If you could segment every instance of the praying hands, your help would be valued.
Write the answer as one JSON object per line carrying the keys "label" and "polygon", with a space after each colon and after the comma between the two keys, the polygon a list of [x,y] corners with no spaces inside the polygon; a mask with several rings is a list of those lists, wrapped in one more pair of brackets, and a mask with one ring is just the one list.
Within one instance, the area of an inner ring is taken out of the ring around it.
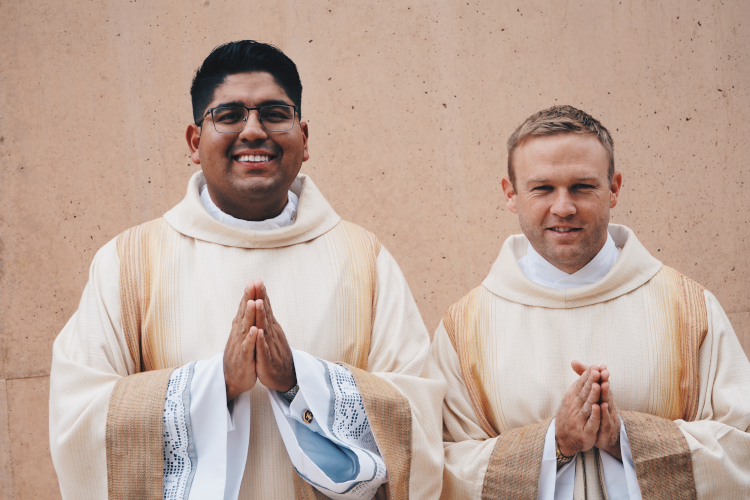
{"label": "praying hands", "polygon": [[566,394],[556,415],[556,438],[560,452],[565,456],[572,456],[581,451],[587,451],[593,447],[606,451],[621,461],[621,456],[619,438],[621,421],[615,406],[609,380],[610,373],[605,365],[598,366],[592,365],[588,367],[577,361],[572,361],[571,366],[580,377],[571,387]]}
{"label": "praying hands", "polygon": [[224,354],[223,362],[227,397],[227,401],[231,401],[240,394],[252,389],[258,379],[267,388],[283,392],[288,391],[296,385],[296,377],[291,349],[288,344],[283,330],[273,315],[269,297],[262,280],[256,279],[247,284],[237,314],[233,320],[232,327]]}

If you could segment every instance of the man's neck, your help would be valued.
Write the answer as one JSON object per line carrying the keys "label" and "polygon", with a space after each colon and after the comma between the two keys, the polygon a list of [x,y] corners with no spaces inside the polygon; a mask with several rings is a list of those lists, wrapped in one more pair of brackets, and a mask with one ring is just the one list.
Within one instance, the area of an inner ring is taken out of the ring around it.
{"label": "man's neck", "polygon": [[222,211],[213,201],[210,196],[207,186],[204,186],[201,190],[200,195],[201,201],[204,207],[211,216],[220,222],[237,227],[257,231],[264,231],[283,228],[293,224],[296,218],[297,210],[299,201],[297,195],[291,191],[288,191],[288,202],[280,214],[275,217],[258,221],[252,221],[239,219]]}
{"label": "man's neck", "polygon": [[228,200],[216,196],[208,184],[206,187],[210,197],[214,204],[224,213],[238,219],[248,221],[262,221],[275,218],[281,214],[288,202],[288,191],[285,191],[281,197],[272,199],[254,200],[249,200],[241,205],[235,204]]}
{"label": "man's neck", "polygon": [[602,250],[610,238],[608,231],[605,231],[603,240],[602,238],[595,247],[597,249],[591,253],[587,252],[589,256],[586,260],[582,260],[578,259],[571,263],[561,262],[556,262],[547,258],[544,254],[540,252],[529,242],[529,247],[534,249],[537,254],[538,255],[552,266],[569,275],[574,274],[588,265]]}
{"label": "man's neck", "polygon": [[573,273],[568,273],[553,265],[541,255],[529,244],[527,256],[518,261],[526,277],[538,284],[549,287],[562,289],[588,285],[597,282],[603,278],[614,265],[619,255],[619,251],[609,234],[605,243],[596,255],[585,265]]}

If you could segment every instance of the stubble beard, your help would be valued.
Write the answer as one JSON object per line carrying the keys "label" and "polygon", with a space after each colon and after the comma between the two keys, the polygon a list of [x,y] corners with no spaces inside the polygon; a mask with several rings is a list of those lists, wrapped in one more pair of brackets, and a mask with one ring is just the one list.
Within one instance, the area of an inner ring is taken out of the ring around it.
{"label": "stubble beard", "polygon": [[[586,265],[596,256],[606,242],[609,218],[609,209],[603,216],[593,224],[576,224],[575,219],[560,219],[553,221],[546,220],[541,223],[531,223],[519,212],[519,225],[532,246],[543,258],[559,269],[567,273],[572,274]],[[546,237],[546,227],[554,226],[556,222],[568,224],[572,223],[583,229],[583,238],[571,245],[555,244]]]}

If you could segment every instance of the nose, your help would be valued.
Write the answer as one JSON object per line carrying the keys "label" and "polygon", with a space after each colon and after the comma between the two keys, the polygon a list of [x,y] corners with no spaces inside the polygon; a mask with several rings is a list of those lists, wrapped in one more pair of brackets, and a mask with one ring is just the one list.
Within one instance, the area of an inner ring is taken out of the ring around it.
{"label": "nose", "polygon": [[251,110],[248,114],[247,120],[243,129],[239,135],[240,139],[250,142],[266,140],[268,136],[267,132],[262,125],[259,119],[259,114],[257,110]]}
{"label": "nose", "polygon": [[560,189],[555,195],[550,211],[554,215],[561,217],[566,217],[575,214],[577,211],[574,201],[568,190]]}

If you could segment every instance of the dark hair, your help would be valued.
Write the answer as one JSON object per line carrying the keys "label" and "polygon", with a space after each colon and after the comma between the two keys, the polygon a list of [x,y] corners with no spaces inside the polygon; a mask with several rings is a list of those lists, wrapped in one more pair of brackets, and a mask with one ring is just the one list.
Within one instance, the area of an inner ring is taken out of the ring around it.
{"label": "dark hair", "polygon": [[250,40],[242,40],[227,43],[214,48],[198,69],[193,79],[190,91],[191,95],[194,120],[196,124],[200,123],[207,108],[213,98],[215,89],[222,84],[229,75],[251,72],[266,72],[272,75],[277,84],[281,87],[296,106],[301,109],[301,102],[302,86],[296,66],[293,61],[275,46]]}
{"label": "dark hair", "polygon": [[508,140],[508,176],[515,191],[516,185],[515,173],[513,166],[514,151],[526,140],[530,137],[548,136],[557,134],[572,133],[595,136],[606,150],[609,158],[608,179],[611,186],[614,173],[614,141],[606,128],[597,120],[590,115],[570,105],[557,105],[536,113],[525,120],[515,131]]}

